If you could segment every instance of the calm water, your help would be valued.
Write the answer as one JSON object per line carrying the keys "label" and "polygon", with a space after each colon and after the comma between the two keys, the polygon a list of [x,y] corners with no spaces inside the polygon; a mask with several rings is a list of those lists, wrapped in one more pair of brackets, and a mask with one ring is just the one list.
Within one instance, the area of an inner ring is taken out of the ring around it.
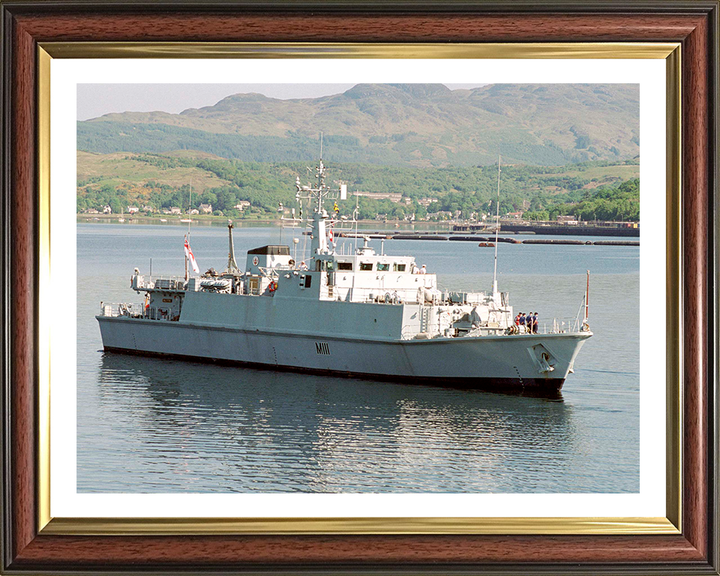
{"label": "calm water", "polygon": [[[499,245],[500,290],[508,291],[516,311],[539,311],[541,324],[555,317],[574,317],[583,299],[586,269],[592,271],[590,323],[595,335],[585,345],[558,401],[478,392],[271,372],[103,353],[96,319],[100,302],[141,301],[127,286],[134,267],[148,274],[152,257],[153,274],[183,274],[183,227],[94,224],[78,224],[78,329],[78,491],[83,492],[475,492],[479,493],[632,492],[639,491],[639,251],[638,247]],[[386,253],[411,254],[439,275],[440,285],[457,289],[490,289],[494,251],[471,242],[385,241]],[[191,244],[201,269],[224,269],[227,259],[226,229],[209,227],[192,230]],[[247,249],[270,243],[291,243],[292,233],[274,228],[236,228],[236,256],[242,269]],[[305,240],[299,239],[298,260]]]}

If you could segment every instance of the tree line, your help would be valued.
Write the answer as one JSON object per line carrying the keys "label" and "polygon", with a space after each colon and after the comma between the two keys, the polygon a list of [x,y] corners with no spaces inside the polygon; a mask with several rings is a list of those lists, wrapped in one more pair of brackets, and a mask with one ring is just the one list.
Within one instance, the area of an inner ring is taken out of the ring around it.
{"label": "tree line", "polygon": [[[118,213],[132,203],[156,212],[178,206],[184,212],[201,204],[211,204],[215,214],[233,217],[264,218],[277,216],[280,203],[287,208],[295,206],[295,178],[299,177],[303,184],[314,183],[314,164],[304,162],[264,163],[202,158],[180,158],[154,154],[128,156],[125,160],[149,164],[165,170],[176,168],[196,168],[224,180],[226,184],[194,192],[189,184],[175,186],[159,181],[149,181],[143,184],[124,183],[119,185],[104,183],[99,178],[78,183],[77,212],[109,206]],[[456,216],[468,218],[495,213],[498,181],[498,166],[431,168],[407,168],[348,163],[330,163],[327,184],[334,187],[346,182],[350,194],[347,200],[337,202],[342,214],[352,215],[356,210],[359,218],[372,219],[379,216],[393,219],[434,217],[443,219]],[[639,179],[623,181],[619,176],[605,177],[602,181],[584,174],[591,169],[609,167],[608,172],[634,161],[620,163],[594,162],[558,167],[547,167],[520,165],[500,167],[500,213],[523,212],[527,219],[551,220],[562,214],[573,214],[585,220],[639,220]],[[403,197],[402,203],[362,196],[356,199],[353,191],[398,194]],[[242,201],[251,204],[242,210],[237,207]]]}

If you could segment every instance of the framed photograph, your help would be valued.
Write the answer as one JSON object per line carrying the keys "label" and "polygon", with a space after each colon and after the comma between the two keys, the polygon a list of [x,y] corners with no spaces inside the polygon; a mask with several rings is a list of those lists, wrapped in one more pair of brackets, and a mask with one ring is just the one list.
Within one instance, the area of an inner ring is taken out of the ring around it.
{"label": "framed photograph", "polygon": [[3,3],[3,313],[6,320],[3,384],[3,571],[20,572],[193,571],[272,573],[474,572],[605,572],[718,573],[717,489],[716,2],[633,7],[603,3],[536,8],[485,4],[377,6],[189,3],[172,8],[156,3],[94,4]]}

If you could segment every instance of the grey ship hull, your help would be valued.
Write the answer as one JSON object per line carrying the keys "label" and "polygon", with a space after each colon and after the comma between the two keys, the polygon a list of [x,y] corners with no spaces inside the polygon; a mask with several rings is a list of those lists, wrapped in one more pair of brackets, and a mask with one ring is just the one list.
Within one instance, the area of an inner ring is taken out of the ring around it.
{"label": "grey ship hull", "polygon": [[[184,322],[162,322],[135,318],[98,316],[104,349],[111,352],[180,358],[189,360],[242,365],[265,369],[284,370],[383,380],[501,391],[520,391],[533,394],[554,395],[560,390],[588,333],[469,337],[465,338],[437,338],[429,340],[374,340],[342,337],[335,335],[322,336],[294,333],[202,325]],[[540,349],[548,351],[554,360],[554,371],[544,373],[536,357]]]}

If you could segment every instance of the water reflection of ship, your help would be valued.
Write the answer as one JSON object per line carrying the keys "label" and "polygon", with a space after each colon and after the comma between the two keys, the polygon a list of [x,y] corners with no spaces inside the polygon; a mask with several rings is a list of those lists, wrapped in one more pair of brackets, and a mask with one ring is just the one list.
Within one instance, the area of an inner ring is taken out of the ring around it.
{"label": "water reflection of ship", "polygon": [[153,452],[162,451],[164,465],[190,451],[190,468],[182,473],[201,476],[202,492],[223,487],[229,491],[396,492],[518,491],[508,473],[521,460],[549,463],[548,470],[561,465],[565,455],[572,451],[574,441],[572,409],[560,401],[532,398],[515,398],[489,393],[418,386],[410,388],[361,380],[345,380],[340,387],[334,378],[138,358],[130,365],[125,357],[104,354],[100,374],[101,403],[134,415],[137,428],[152,435]]}

